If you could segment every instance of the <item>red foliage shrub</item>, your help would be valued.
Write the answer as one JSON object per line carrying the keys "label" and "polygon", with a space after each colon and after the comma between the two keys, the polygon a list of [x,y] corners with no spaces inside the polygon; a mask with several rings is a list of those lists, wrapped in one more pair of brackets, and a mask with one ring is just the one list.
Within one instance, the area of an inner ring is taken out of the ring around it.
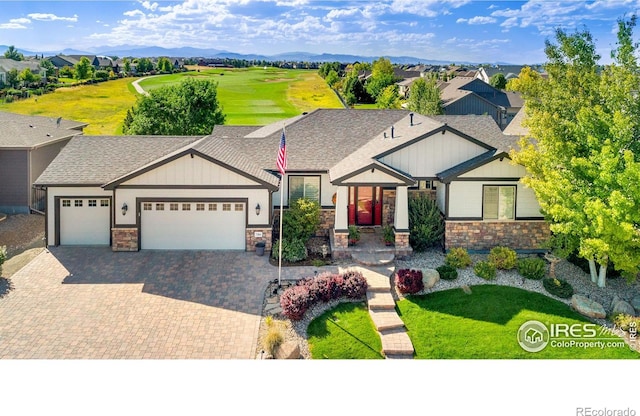
{"label": "red foliage shrub", "polygon": [[400,293],[407,294],[413,294],[419,292],[424,289],[422,278],[422,273],[420,270],[400,269],[396,274],[395,279],[395,283]]}
{"label": "red foliage shrub", "polygon": [[280,303],[284,315],[291,320],[300,320],[312,304],[310,300],[309,291],[306,286],[293,286],[284,291],[284,292],[281,296]]}

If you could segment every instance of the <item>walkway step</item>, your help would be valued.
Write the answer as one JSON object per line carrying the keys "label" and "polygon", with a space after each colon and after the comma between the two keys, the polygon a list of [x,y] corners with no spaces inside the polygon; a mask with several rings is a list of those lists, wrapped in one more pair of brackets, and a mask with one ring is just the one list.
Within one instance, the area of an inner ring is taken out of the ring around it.
{"label": "walkway step", "polygon": [[371,291],[378,292],[390,292],[391,288],[390,278],[383,273],[389,271],[381,271],[382,273],[374,272],[367,270],[362,270],[364,276],[367,282],[367,289]]}
{"label": "walkway step", "polygon": [[362,265],[374,267],[387,265],[393,263],[395,258],[395,254],[391,252],[357,252],[355,251],[351,253],[352,259],[356,262]]}
{"label": "walkway step", "polygon": [[368,305],[370,310],[395,310],[395,302],[391,293],[387,292],[377,292],[367,291],[367,297]]}
{"label": "walkway step", "polygon": [[413,346],[408,335],[404,329],[395,329],[397,330],[386,331],[381,334],[382,348],[383,352],[386,356],[395,355],[412,356],[414,352]]}
{"label": "walkway step", "polygon": [[376,328],[379,332],[405,327],[403,322],[395,311],[387,310],[370,310],[370,315]]}

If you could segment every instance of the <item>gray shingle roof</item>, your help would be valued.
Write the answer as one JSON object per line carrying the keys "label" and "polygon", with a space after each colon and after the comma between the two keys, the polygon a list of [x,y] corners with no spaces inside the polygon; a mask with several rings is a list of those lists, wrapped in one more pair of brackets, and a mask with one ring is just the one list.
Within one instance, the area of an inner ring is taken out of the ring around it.
{"label": "gray shingle roof", "polygon": [[[325,171],[364,145],[383,131],[407,116],[409,112],[405,110],[361,110],[339,109],[319,109],[296,119],[286,127],[287,162],[289,171]],[[276,158],[282,132],[281,123],[275,123],[275,128],[261,130],[267,133],[262,137],[257,137],[257,129],[248,137],[240,135],[249,129],[237,126],[238,134],[233,134],[233,126],[216,126],[213,131],[213,137],[226,137],[225,141],[233,148],[241,152],[264,169],[276,170]]]}
{"label": "gray shingle roof", "polygon": [[517,136],[526,136],[529,134],[529,130],[527,127],[523,126],[523,122],[526,118],[525,107],[522,107],[507,126],[504,130],[505,134]]}
{"label": "gray shingle roof", "polygon": [[62,119],[58,128],[55,118],[24,115],[5,112],[0,112],[0,148],[25,149],[30,149],[71,137],[82,133],[82,129],[88,124],[69,120]]}
{"label": "gray shingle roof", "polygon": [[517,144],[517,137],[504,134],[500,129],[492,117],[488,115],[440,115],[438,116],[432,116],[433,119],[446,124],[453,128],[498,150],[503,152],[507,152]]}
{"label": "gray shingle roof", "polygon": [[35,182],[36,185],[102,185],[121,177],[138,169],[143,166],[201,139],[202,136],[76,136],[69,142]]}

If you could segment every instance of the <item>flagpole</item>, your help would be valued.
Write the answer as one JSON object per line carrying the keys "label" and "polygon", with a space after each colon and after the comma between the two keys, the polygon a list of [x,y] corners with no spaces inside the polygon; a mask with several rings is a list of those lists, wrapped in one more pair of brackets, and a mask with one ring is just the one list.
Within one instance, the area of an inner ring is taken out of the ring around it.
{"label": "flagpole", "polygon": [[279,253],[278,260],[279,258],[278,275],[278,289],[282,288],[281,287],[282,261],[282,252],[283,230],[283,205],[284,185],[284,181],[286,170],[286,145],[284,146],[285,134],[285,124],[283,123],[282,135],[281,144],[281,148],[279,152],[279,156],[284,147],[284,151],[282,162],[279,166],[281,175],[280,184],[280,207],[279,230],[279,249],[278,247]]}

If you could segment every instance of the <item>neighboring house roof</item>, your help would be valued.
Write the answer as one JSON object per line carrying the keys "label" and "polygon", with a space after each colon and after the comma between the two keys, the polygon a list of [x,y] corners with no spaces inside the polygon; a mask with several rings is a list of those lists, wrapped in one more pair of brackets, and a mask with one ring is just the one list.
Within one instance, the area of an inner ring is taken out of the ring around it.
{"label": "neighboring house roof", "polygon": [[35,182],[36,185],[103,185],[119,178],[201,139],[203,136],[79,136],[71,139],[52,162]]}
{"label": "neighboring house roof", "polygon": [[524,104],[520,93],[512,91],[504,91],[493,87],[481,79],[469,77],[461,77],[457,76],[445,83],[439,85],[441,92],[441,99],[445,107],[450,104],[470,94],[474,94],[496,106],[507,108],[520,108]]}
{"label": "neighboring house roof", "polygon": [[28,68],[34,73],[40,73],[40,62],[38,61],[30,60],[16,61],[12,59],[4,58],[0,58],[0,72],[8,72],[14,69],[21,73],[24,69]]}
{"label": "neighboring house roof", "polygon": [[32,149],[56,142],[82,133],[82,129],[88,124],[69,120],[61,119],[58,127],[56,118],[23,115],[5,112],[0,112],[0,124],[2,127],[0,130],[0,149]]}
{"label": "neighboring house roof", "polygon": [[529,136],[529,130],[527,127],[523,126],[523,122],[526,118],[526,114],[525,107],[522,107],[514,117],[504,131],[505,134],[516,136]]}

